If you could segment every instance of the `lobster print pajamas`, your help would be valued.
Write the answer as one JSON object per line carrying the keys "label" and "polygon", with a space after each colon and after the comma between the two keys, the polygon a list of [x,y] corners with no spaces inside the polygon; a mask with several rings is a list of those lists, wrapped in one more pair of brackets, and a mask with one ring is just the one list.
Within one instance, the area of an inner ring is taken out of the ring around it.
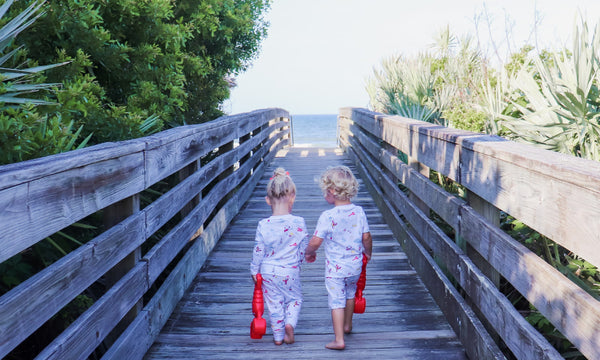
{"label": "lobster print pajamas", "polygon": [[273,331],[274,340],[279,341],[283,340],[285,332],[285,325],[290,323],[295,329],[303,299],[301,291],[300,272],[300,265],[304,258],[304,251],[309,241],[304,218],[288,214],[286,215],[272,216],[260,221],[257,228],[252,260],[250,268],[251,274],[255,275],[260,272],[263,278],[263,289],[264,297],[270,316],[271,327]]}
{"label": "lobster print pajamas", "polygon": [[362,254],[364,250],[362,242],[363,233],[369,232],[368,222],[362,207],[352,204],[337,206],[322,213],[318,221],[314,235],[323,239],[325,245],[326,263],[325,283],[328,293],[328,304],[331,309],[345,308],[346,300],[354,298],[356,290],[356,285],[362,269]]}

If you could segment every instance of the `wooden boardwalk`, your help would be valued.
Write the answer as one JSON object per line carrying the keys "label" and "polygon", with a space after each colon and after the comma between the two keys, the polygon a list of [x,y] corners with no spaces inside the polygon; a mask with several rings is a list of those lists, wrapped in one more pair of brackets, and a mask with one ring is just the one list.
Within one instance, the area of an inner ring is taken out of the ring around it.
{"label": "wooden boardwalk", "polygon": [[[307,359],[341,358],[350,359],[467,359],[463,348],[425,287],[414,271],[362,183],[359,193],[354,202],[365,209],[373,238],[373,258],[368,267],[365,294],[368,308],[364,314],[354,314],[354,332],[346,337],[346,351],[325,350],[324,345],[334,338],[324,282],[324,254],[321,247],[315,263],[303,265],[302,273],[304,303],[296,330],[295,344],[275,346],[272,341],[271,329],[261,340],[252,340],[249,335],[249,327],[252,320],[251,305],[253,287],[249,269],[256,226],[259,220],[270,215],[270,209],[264,201],[266,183],[275,167],[281,166],[289,171],[297,186],[297,197],[293,213],[305,218],[309,231],[313,230],[321,212],[330,207],[325,201],[315,180],[328,165],[343,164],[354,167],[339,149],[293,148],[280,152],[268,169],[249,200],[228,228],[144,359],[267,359],[274,358]],[[269,315],[265,308],[265,319]]]}

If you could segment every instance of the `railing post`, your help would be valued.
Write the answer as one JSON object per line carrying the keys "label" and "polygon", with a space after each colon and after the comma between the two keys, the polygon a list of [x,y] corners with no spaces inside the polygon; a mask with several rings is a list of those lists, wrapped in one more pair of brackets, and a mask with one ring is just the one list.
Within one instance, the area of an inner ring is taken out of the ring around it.
{"label": "railing post", "polygon": [[[239,139],[239,144],[241,145],[249,140],[250,140],[251,136],[252,133],[250,132],[245,135],[241,136]],[[241,167],[251,156],[252,155],[252,151],[251,151],[246,154],[247,155],[242,156],[239,162]]]}
{"label": "railing post", "polygon": [[[137,213],[140,209],[140,198],[138,193],[132,196],[115,203],[105,208],[103,212],[103,223],[106,229],[111,228],[131,215]],[[134,268],[141,258],[141,247],[137,247],[133,252],[126,256],[116,265],[106,273],[105,278],[106,289],[110,288],[132,269]],[[143,308],[143,302],[141,298],[123,318],[106,339],[111,344],[116,338],[135,318]]]}
{"label": "railing post", "polygon": [[288,136],[290,140],[290,146],[293,146],[295,141],[294,137],[294,133],[293,128],[294,130],[293,123],[293,118],[290,116],[291,117],[287,118],[287,123],[288,121],[290,131]]}
{"label": "railing post", "polygon": [[[499,209],[471,191],[467,191],[467,201],[472,208],[480,214],[494,226],[499,227],[500,225],[500,213]],[[467,243],[466,246],[466,253],[483,273],[490,279],[497,288],[499,288],[500,280],[499,272],[495,270],[483,256],[482,256]]]}
{"label": "railing post", "polygon": [[[254,137],[256,134],[260,134],[270,125],[267,123],[258,127],[254,130],[252,132]],[[255,153],[259,150],[260,150],[263,145],[264,147],[265,142],[268,141],[268,138],[264,140],[251,151],[254,153]],[[265,158],[261,157],[261,164],[264,159]],[[260,162],[259,164],[258,162],[256,166],[260,166]]]}
{"label": "railing post", "polygon": [[[217,154],[220,155],[228,152],[233,150],[234,148],[234,141],[231,141],[219,147]],[[226,177],[234,172],[235,168],[236,167],[232,165],[232,166],[223,171],[218,177],[219,181]]]}
{"label": "railing post", "polygon": [[[234,141],[231,141],[221,146],[220,145],[217,152],[217,156],[228,152],[233,150],[234,148]],[[235,171],[235,164],[230,167],[226,169],[219,175],[218,174],[217,180],[220,181],[226,178],[230,175]],[[220,206],[229,200],[233,195],[234,191],[231,192],[223,197],[219,206]]]}
{"label": "railing post", "polygon": [[[414,157],[408,156],[408,165],[415,170],[424,176],[429,179],[430,171],[429,167],[426,166],[421,163]],[[429,218],[430,212],[430,208],[420,199],[411,192],[409,195],[409,197],[414,204]]]}
{"label": "railing post", "polygon": [[[180,182],[182,181],[196,172],[201,168],[201,163],[200,159],[194,161],[187,166],[182,169],[178,173]],[[195,196],[182,208],[179,215],[183,218],[189,214],[199,203],[202,197],[201,191],[199,194]],[[191,238],[190,241],[200,236],[203,231],[203,225],[201,225],[196,232]]]}

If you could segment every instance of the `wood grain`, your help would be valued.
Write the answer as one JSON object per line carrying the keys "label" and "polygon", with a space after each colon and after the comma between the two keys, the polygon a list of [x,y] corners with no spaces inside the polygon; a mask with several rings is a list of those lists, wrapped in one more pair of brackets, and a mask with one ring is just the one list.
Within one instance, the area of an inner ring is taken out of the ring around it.
{"label": "wood grain", "polygon": [[[266,109],[244,114],[224,117],[208,123],[169,130],[146,138],[99,145],[82,150],[0,167],[0,222],[3,230],[0,234],[0,262],[28,248],[45,237],[99,210],[106,210],[106,231],[0,297],[0,358],[7,354],[81,292],[104,276],[108,291],[40,354],[40,358],[76,358],[89,356],[119,322],[127,324],[129,314],[135,317],[135,309],[150,286],[198,230],[213,209],[219,210],[220,202],[225,196],[232,197],[230,208],[221,210],[213,221],[219,229],[224,230],[222,214],[233,217],[243,202],[244,194],[236,195],[237,190],[248,189],[246,185],[257,183],[248,175],[255,171],[255,178],[259,177],[265,161],[272,159],[277,151],[289,144],[289,114],[283,109]],[[163,257],[146,255],[142,260],[138,251],[147,238],[179,212],[210,182],[229,169],[236,169],[221,180],[207,196],[171,232],[166,238]],[[121,203],[126,200],[135,204],[141,191],[174,172],[187,167],[188,172],[179,185],[139,212],[135,205],[123,213]],[[165,288],[164,292],[176,294],[178,287],[183,292],[203,262],[201,256],[181,266],[186,269],[172,283],[173,289]],[[219,146],[232,143],[240,137],[245,137],[240,147],[231,147],[214,161],[201,168],[187,166]],[[209,252],[217,241],[204,235],[202,245],[205,252]],[[129,264],[118,271],[111,269],[126,257]],[[157,315],[144,310],[134,322]],[[240,168],[236,168],[241,159],[246,159]],[[179,298],[172,297],[173,307]]]}
{"label": "wood grain", "polygon": [[252,319],[251,302],[253,285],[250,277],[249,268],[256,226],[260,218],[270,216],[270,209],[264,201],[265,186],[275,167],[281,166],[289,171],[298,188],[293,213],[304,217],[309,229],[313,229],[321,212],[328,207],[315,180],[328,165],[343,164],[355,167],[336,149],[324,149],[302,148],[283,148],[275,157],[254,189],[248,192],[249,199],[224,232],[196,278],[146,355],[146,359],[182,359],[200,356],[210,358],[262,358],[274,356],[288,358],[349,358],[364,357],[393,358],[399,356],[416,356],[423,359],[465,359],[464,350],[407,260],[369,195],[362,180],[359,193],[354,200],[366,210],[374,240],[374,258],[368,267],[366,291],[367,313],[354,315],[354,332],[347,336],[347,349],[341,353],[325,349],[324,345],[333,338],[333,334],[324,281],[324,253],[320,249],[315,264],[304,264],[302,271],[304,302],[296,332],[296,344],[277,347],[273,345],[270,327],[262,340],[250,340],[249,326]]}
{"label": "wood grain", "polygon": [[[520,317],[497,294],[490,297],[494,292],[485,279],[472,261],[482,264],[484,272],[497,282],[500,273],[589,358],[600,357],[597,333],[600,313],[599,302],[541,259],[498,229],[498,208],[507,212],[593,263],[599,260],[600,249],[594,245],[600,237],[599,222],[591,220],[599,214],[600,168],[598,163],[541,150],[495,137],[444,128],[404,118],[373,113],[363,109],[346,108],[341,111],[340,139],[357,157],[398,214],[402,216],[423,242],[461,286],[499,332],[518,358],[545,356],[558,357],[555,351],[547,352],[545,343],[541,342],[526,350],[539,335],[519,328]],[[468,187],[471,202],[481,213],[477,212],[465,201],[449,194],[412,170],[389,151],[389,147],[397,149]],[[477,253],[472,253],[473,260],[466,258],[435,226],[422,211],[399,190],[395,180],[400,180],[405,187],[445,220]],[[388,179],[381,167],[394,176],[394,180]],[[511,316],[516,323],[509,326],[506,316]],[[378,144],[371,136],[379,137],[384,141]],[[488,261],[495,269],[489,268]]]}
{"label": "wood grain", "polygon": [[600,222],[595,220],[600,212],[600,163],[553,152],[491,136],[438,126],[420,121],[376,113],[363,109],[343,108],[340,113],[366,132],[380,139],[429,167],[455,180],[499,209],[508,213],[595,265],[600,265],[600,248],[596,246],[600,239]]}

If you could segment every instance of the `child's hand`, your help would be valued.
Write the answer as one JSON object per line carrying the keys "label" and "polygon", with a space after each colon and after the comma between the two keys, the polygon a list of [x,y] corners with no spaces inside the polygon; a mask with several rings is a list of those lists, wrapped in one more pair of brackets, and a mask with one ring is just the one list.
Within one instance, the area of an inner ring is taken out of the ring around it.
{"label": "child's hand", "polygon": [[256,275],[252,275],[252,278],[255,284],[256,284],[257,280],[257,276]]}
{"label": "child's hand", "polygon": [[364,256],[367,258],[367,262],[369,262],[371,259],[371,254],[368,254],[363,252]]}
{"label": "child's hand", "polygon": [[312,254],[307,253],[306,252],[305,257],[306,262],[311,263],[315,261],[316,259],[316,253],[312,253]]}

